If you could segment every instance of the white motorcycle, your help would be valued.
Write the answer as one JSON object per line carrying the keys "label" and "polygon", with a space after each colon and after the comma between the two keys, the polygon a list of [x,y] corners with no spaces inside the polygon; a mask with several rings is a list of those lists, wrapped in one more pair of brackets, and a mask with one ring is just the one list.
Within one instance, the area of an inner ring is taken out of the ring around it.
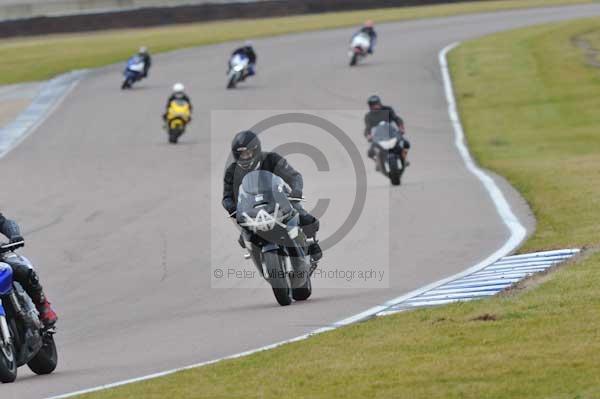
{"label": "white motorcycle", "polygon": [[350,58],[350,66],[355,66],[359,60],[366,57],[371,44],[371,39],[366,33],[361,33],[355,36],[354,36],[351,42],[351,46],[350,50],[348,54]]}
{"label": "white motorcycle", "polygon": [[230,67],[228,77],[227,89],[231,89],[236,87],[236,84],[243,80],[246,74],[249,63],[249,59],[244,56],[239,54],[235,54],[230,61]]}

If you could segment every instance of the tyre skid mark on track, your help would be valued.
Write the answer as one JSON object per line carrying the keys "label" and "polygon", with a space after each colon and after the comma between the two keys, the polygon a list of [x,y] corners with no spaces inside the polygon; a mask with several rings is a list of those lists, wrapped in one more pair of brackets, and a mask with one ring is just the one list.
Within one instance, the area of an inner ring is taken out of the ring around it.
{"label": "tyre skid mark on track", "polygon": [[[205,366],[222,361],[244,357],[256,353],[276,348],[289,343],[301,341],[315,335],[375,317],[393,309],[393,307],[398,305],[443,285],[471,275],[491,265],[516,249],[526,236],[526,230],[515,215],[503,194],[492,178],[477,166],[471,157],[465,143],[464,134],[458,113],[446,57],[447,53],[460,43],[453,43],[441,50],[438,55],[448,107],[448,111],[455,135],[455,144],[467,168],[476,178],[480,180],[493,202],[500,217],[509,231],[509,239],[496,251],[475,265],[462,272],[428,285],[342,320],[325,327],[320,328],[306,334],[251,350],[212,360],[174,369],[91,388],[56,396],[49,397],[46,399],[61,399],[99,391],[166,376],[177,372]],[[455,299],[439,299],[423,302],[428,305],[449,303]],[[467,301],[475,298],[466,298]]]}

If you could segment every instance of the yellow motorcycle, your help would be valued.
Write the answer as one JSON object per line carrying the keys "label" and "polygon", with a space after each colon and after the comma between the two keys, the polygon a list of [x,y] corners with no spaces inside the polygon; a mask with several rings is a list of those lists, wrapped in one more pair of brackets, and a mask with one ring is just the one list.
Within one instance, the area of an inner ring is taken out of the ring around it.
{"label": "yellow motorcycle", "polygon": [[187,125],[191,119],[191,115],[190,104],[183,100],[173,100],[169,105],[166,118],[167,124],[166,126],[169,137],[169,142],[175,144],[179,138],[185,131]]}

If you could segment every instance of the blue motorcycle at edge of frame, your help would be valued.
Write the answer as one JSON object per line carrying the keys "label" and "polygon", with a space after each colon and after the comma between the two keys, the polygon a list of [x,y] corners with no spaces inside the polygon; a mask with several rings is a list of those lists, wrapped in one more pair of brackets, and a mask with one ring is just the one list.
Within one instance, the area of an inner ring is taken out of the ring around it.
{"label": "blue motorcycle at edge of frame", "polygon": [[[0,257],[0,382],[5,383],[15,382],[17,375],[17,368],[26,364],[35,374],[42,375],[51,373],[56,369],[58,356],[53,336],[55,332],[54,327],[46,328],[39,318],[39,314],[31,299],[19,283],[13,280],[12,269],[8,264],[2,262]],[[24,241],[0,245],[0,256],[24,246]]]}

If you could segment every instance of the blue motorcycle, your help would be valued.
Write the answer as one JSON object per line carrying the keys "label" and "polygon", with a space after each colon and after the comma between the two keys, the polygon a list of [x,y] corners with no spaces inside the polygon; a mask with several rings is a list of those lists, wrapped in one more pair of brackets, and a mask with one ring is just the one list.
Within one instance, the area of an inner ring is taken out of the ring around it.
{"label": "blue motorcycle", "polygon": [[124,90],[132,87],[133,83],[137,82],[143,78],[145,67],[145,63],[142,57],[136,55],[130,58],[127,63],[124,73],[125,79],[121,87]]}
{"label": "blue motorcycle", "polygon": [[14,382],[17,376],[17,368],[26,364],[35,373],[40,375],[53,373],[57,365],[57,351],[53,336],[55,332],[54,327],[46,328],[41,321],[37,310],[31,299],[19,283],[13,280],[12,269],[8,264],[1,262],[8,252],[13,256],[20,256],[12,253],[17,249],[24,246],[24,241],[0,246],[0,383]]}

